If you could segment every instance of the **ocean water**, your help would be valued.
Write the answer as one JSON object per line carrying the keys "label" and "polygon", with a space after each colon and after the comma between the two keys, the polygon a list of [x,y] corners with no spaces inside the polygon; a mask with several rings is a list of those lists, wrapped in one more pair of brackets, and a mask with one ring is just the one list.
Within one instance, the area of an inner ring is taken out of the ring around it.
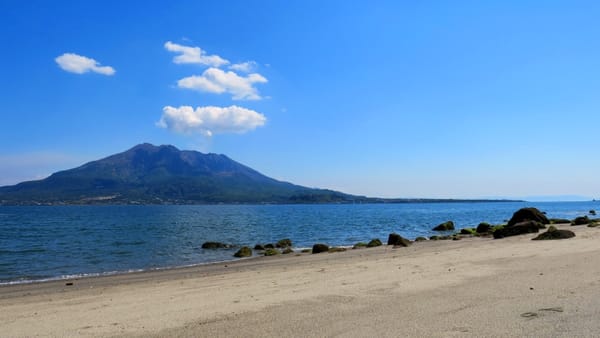
{"label": "ocean water", "polygon": [[533,206],[545,211],[550,218],[572,218],[587,214],[590,209],[600,210],[600,202],[504,202],[500,203],[445,203],[326,205],[232,205],[188,206],[82,206],[0,207],[0,284],[28,282],[77,276],[106,274],[173,267],[231,260],[236,249],[203,250],[200,245],[206,241],[218,241],[240,246],[274,242],[283,238],[291,238],[296,248],[310,247],[318,242],[334,245],[348,245],[376,238],[386,241],[388,233],[397,232],[408,238],[432,235],[431,227],[451,219],[458,228],[476,226],[479,222],[501,223],[510,218],[513,212],[522,207]]}

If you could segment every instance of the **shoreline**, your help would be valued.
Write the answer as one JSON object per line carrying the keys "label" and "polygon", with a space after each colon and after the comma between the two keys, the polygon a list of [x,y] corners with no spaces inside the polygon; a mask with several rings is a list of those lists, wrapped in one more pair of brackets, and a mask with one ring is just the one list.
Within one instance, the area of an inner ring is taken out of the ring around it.
{"label": "shoreline", "polygon": [[600,268],[594,263],[600,249],[597,245],[600,235],[600,229],[562,225],[558,228],[573,230],[577,237],[556,241],[531,241],[533,234],[494,240],[490,238],[467,238],[457,241],[431,241],[415,243],[407,248],[378,247],[334,253],[278,255],[164,270],[72,279],[74,285],[66,286],[66,280],[0,286],[0,315],[4,334],[17,337],[38,335],[61,336],[269,336],[279,334],[315,336],[363,336],[367,335],[390,336],[404,335],[417,336],[589,336],[600,329],[596,319],[600,309],[593,300],[600,295]]}

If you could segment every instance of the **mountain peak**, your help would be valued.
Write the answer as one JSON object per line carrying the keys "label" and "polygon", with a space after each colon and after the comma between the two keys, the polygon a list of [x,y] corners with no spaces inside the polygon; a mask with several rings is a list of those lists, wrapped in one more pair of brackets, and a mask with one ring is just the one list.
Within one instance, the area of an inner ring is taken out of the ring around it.
{"label": "mountain peak", "polygon": [[175,203],[179,204],[224,203],[310,203],[352,201],[353,196],[326,190],[306,188],[270,178],[225,156],[211,153],[206,154],[196,151],[183,151],[171,145],[162,145],[158,146],[148,143],[141,143],[126,151],[95,161],[89,162],[77,168],[58,172],[43,180],[20,183],[14,186],[0,187],[0,204],[78,204],[101,203]]}

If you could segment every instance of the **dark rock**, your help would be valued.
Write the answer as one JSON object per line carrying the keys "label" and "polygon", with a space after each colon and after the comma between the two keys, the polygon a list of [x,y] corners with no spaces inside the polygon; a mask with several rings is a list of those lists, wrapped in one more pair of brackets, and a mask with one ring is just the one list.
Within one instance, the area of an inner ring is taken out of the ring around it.
{"label": "dark rock", "polygon": [[223,243],[217,242],[206,242],[202,244],[202,248],[205,249],[214,249],[227,248],[231,248],[231,245]]}
{"label": "dark rock", "polygon": [[480,234],[487,233],[492,229],[492,227],[489,223],[483,222],[479,224],[476,229],[476,232]]}
{"label": "dark rock", "polygon": [[254,247],[254,250],[261,251],[265,250],[265,247],[264,246],[260,244],[256,244]]}
{"label": "dark rock", "polygon": [[590,223],[590,219],[586,216],[582,216],[574,219],[571,223],[571,225],[586,225]]}
{"label": "dark rock", "polygon": [[325,244],[315,244],[314,246],[313,244],[312,253],[315,254],[316,254],[324,252],[328,252],[329,250],[329,246]]}
{"label": "dark rock", "polygon": [[449,221],[442,223],[437,226],[433,228],[433,231],[444,231],[453,230],[455,229],[454,224],[452,221]]}
{"label": "dark rock", "polygon": [[309,253],[313,250],[309,249],[303,249],[302,248],[301,253]]}
{"label": "dark rock", "polygon": [[554,227],[555,226],[550,226],[546,232],[540,234],[536,237],[531,240],[549,240],[566,239],[570,238],[575,237],[575,233],[569,230],[559,230]]}
{"label": "dark rock", "polygon": [[270,244],[265,244],[264,247],[266,249],[274,249],[275,247],[274,245],[269,243]]}
{"label": "dark rock", "polygon": [[280,254],[281,253],[277,250],[272,248],[267,248],[264,252],[264,256],[272,256]]}
{"label": "dark rock", "polygon": [[368,245],[368,243],[362,242],[358,242],[360,243],[356,243],[353,247],[353,249],[357,249],[366,248]]}
{"label": "dark rock", "polygon": [[281,239],[274,245],[278,248],[283,248],[292,247],[292,241],[289,239]]}
{"label": "dark rock", "polygon": [[370,241],[367,245],[367,247],[374,247],[381,246],[382,244],[381,240],[377,238],[378,239],[374,239]]}
{"label": "dark rock", "polygon": [[541,211],[536,208],[531,207],[529,208],[523,208],[514,213],[512,217],[508,222],[507,226],[510,227],[522,222],[531,221],[537,222],[543,224],[548,224],[550,223],[548,219]]}
{"label": "dark rock", "polygon": [[420,237],[416,237],[415,240],[417,242],[427,241],[427,238],[426,237],[418,236]]}
{"label": "dark rock", "polygon": [[596,211],[594,210],[590,210],[589,213],[591,215],[596,215]]}
{"label": "dark rock", "polygon": [[493,237],[496,239],[524,234],[531,233],[535,233],[539,232],[540,227],[540,223],[533,221],[528,221],[524,222],[518,223],[512,226],[507,226],[503,228],[500,228],[493,232]]}
{"label": "dark rock", "polygon": [[289,254],[294,252],[294,250],[289,247],[285,248],[282,252],[282,254]]}
{"label": "dark rock", "polygon": [[411,243],[409,239],[404,238],[400,235],[395,233],[391,233],[388,237],[387,245],[400,246],[406,247],[410,245]]}
{"label": "dark rock", "polygon": [[432,235],[434,236],[430,236],[429,239],[430,240],[435,240],[433,241],[438,240],[440,239],[440,236],[436,235]]}
{"label": "dark rock", "polygon": [[240,257],[238,258],[245,257],[251,257],[252,255],[252,250],[250,247],[244,246],[238,250],[234,255],[236,257]]}
{"label": "dark rock", "polygon": [[551,218],[553,219],[549,219],[551,225],[552,224],[570,224],[571,222],[571,220],[565,219],[555,218]]}

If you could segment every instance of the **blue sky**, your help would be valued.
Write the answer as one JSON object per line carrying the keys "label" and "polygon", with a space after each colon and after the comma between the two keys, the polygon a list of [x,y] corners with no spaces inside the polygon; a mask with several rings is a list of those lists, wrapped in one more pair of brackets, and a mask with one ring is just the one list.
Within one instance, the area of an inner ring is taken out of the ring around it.
{"label": "blue sky", "polygon": [[600,102],[600,5],[592,1],[372,1],[356,4],[345,1],[300,1],[292,3],[271,1],[171,1],[162,4],[143,1],[109,1],[93,4],[85,1],[5,1],[0,2],[0,41],[4,47],[0,57],[0,91],[2,106],[0,129],[0,186],[37,178],[127,149],[139,143],[172,144],[180,148],[222,153],[269,176],[307,186],[329,188],[367,196],[461,198],[575,195],[599,198]]}

